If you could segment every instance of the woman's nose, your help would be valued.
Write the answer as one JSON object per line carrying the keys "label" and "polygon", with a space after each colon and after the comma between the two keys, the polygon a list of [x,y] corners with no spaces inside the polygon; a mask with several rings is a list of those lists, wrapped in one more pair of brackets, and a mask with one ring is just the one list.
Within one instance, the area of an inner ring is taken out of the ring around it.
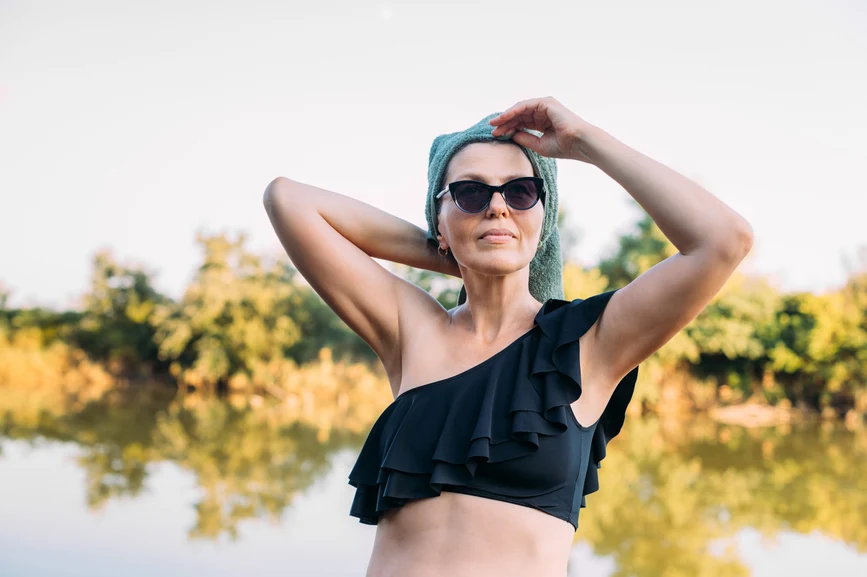
{"label": "woman's nose", "polygon": [[496,210],[501,212],[505,210],[508,206],[506,202],[503,193],[500,191],[498,191],[493,194],[489,204],[488,210]]}

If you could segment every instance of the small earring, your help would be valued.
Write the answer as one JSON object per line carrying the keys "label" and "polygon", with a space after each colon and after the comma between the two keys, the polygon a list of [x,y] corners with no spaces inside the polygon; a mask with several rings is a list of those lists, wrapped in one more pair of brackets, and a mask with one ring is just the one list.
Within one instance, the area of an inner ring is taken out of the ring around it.
{"label": "small earring", "polygon": [[448,248],[445,249],[445,253],[441,252],[442,247],[438,247],[438,249],[437,249],[439,254],[444,257],[448,255]]}

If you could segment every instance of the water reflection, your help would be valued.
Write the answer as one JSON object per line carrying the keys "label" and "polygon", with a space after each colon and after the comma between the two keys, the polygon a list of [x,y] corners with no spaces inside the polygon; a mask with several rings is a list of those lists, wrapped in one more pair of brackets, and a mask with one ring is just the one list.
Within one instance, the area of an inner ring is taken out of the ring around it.
{"label": "water reflection", "polygon": [[[300,554],[282,560],[280,567],[264,564],[261,574],[294,574],[363,575],[375,529],[359,524],[346,513],[353,494],[345,479],[366,432],[332,427],[329,434],[287,418],[273,407],[241,408],[218,398],[177,397],[152,390],[129,394],[114,393],[65,411],[18,414],[7,406],[0,417],[0,489],[7,498],[26,486],[28,517],[50,519],[58,497],[83,500],[93,518],[108,507],[114,510],[114,524],[124,525],[117,508],[146,502],[151,510],[129,515],[129,523],[139,527],[141,514],[169,518],[185,531],[183,550],[196,551],[194,543],[212,543],[215,550],[254,551],[269,543],[278,551],[294,550]],[[602,490],[588,497],[588,508],[581,513],[576,550],[610,562],[597,575],[771,575],[782,566],[761,562],[772,554],[749,544],[772,538],[798,539],[789,557],[812,547],[834,546],[849,553],[834,552],[837,575],[866,574],[867,560],[867,433],[849,431],[838,424],[803,424],[751,429],[704,420],[668,421],[652,418],[631,418],[611,448],[600,472]],[[28,563],[10,554],[9,541],[33,551],[27,575],[56,574],[56,568],[40,572],[39,552],[57,551],[58,542],[71,536],[56,530],[22,539],[22,512],[8,502],[0,519],[0,559],[15,559],[19,569]],[[590,563],[575,558],[571,572],[585,576]],[[200,574],[193,570],[150,566],[164,574]],[[185,501],[174,498],[185,482],[194,488]],[[74,459],[76,479],[61,462],[68,457]],[[98,531],[85,522],[67,531]],[[42,459],[50,464],[30,469],[22,465]],[[67,447],[64,457],[57,456],[57,447]],[[166,477],[166,465],[178,474]],[[46,479],[46,469],[58,472]],[[177,520],[187,514],[191,523]]]}
{"label": "water reflection", "polygon": [[601,470],[603,491],[587,505],[589,514],[582,518],[578,535],[588,540],[595,552],[614,556],[623,575],[703,575],[735,576],[752,574],[740,557],[729,546],[743,529],[754,529],[767,536],[789,529],[804,534],[815,532],[847,544],[863,555],[867,550],[867,492],[863,481],[867,472],[867,438],[837,426],[802,425],[752,429],[720,424],[704,419],[666,423],[652,418],[634,420]]}
{"label": "water reflection", "polygon": [[356,432],[332,430],[325,441],[318,429],[279,417],[280,413],[267,409],[237,408],[220,398],[175,397],[146,390],[129,394],[117,392],[85,405],[81,410],[58,415],[44,413],[34,421],[18,421],[13,413],[7,413],[0,423],[0,433],[7,438],[29,440],[37,438],[76,443],[82,450],[75,460],[85,472],[85,492],[87,504],[96,511],[111,499],[124,496],[137,497],[145,487],[148,465],[168,461],[194,474],[203,496],[195,505],[197,523],[189,532],[189,538],[218,538],[222,533],[237,538],[237,524],[244,519],[278,519],[298,494],[303,492],[330,471],[330,455],[342,449],[359,450],[364,437]]}

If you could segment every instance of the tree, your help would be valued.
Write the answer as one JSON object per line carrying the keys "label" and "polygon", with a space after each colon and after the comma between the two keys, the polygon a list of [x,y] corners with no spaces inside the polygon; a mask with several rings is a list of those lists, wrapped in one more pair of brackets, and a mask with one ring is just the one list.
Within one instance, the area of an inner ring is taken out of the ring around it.
{"label": "tree", "polygon": [[204,252],[204,258],[180,303],[167,303],[157,308],[152,319],[160,359],[171,363],[172,373],[184,384],[212,389],[228,384],[234,378],[234,385],[243,388],[254,382],[262,386],[273,384],[283,364],[288,363],[289,349],[303,337],[295,316],[303,313],[304,298],[293,282],[296,272],[287,262],[267,262],[245,250],[246,234],[240,233],[233,240],[224,234],[210,235],[199,233],[196,240]]}
{"label": "tree", "polygon": [[602,275],[609,279],[611,288],[624,286],[655,265],[678,252],[677,248],[667,239],[650,216],[645,213],[642,219],[637,223],[635,232],[619,237],[617,248],[612,256],[601,261],[598,266]]}
{"label": "tree", "polygon": [[140,268],[123,265],[117,262],[110,250],[101,250],[94,257],[89,292],[83,296],[83,313],[79,327],[72,339],[92,357],[105,362],[113,372],[138,372],[145,368],[163,370],[167,367],[159,362],[154,336],[155,331],[150,321],[150,316],[158,306],[168,303],[169,299],[153,288],[150,273]]}

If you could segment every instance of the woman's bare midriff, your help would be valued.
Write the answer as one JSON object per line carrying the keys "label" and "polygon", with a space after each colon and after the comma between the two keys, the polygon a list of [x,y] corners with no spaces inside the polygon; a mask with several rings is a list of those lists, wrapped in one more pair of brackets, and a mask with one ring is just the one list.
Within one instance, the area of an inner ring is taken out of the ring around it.
{"label": "woman's bare midriff", "polygon": [[530,507],[471,495],[443,491],[441,496],[413,501],[399,508],[387,511],[379,521],[366,577],[565,577],[569,555],[575,532],[574,527],[566,521]]}

